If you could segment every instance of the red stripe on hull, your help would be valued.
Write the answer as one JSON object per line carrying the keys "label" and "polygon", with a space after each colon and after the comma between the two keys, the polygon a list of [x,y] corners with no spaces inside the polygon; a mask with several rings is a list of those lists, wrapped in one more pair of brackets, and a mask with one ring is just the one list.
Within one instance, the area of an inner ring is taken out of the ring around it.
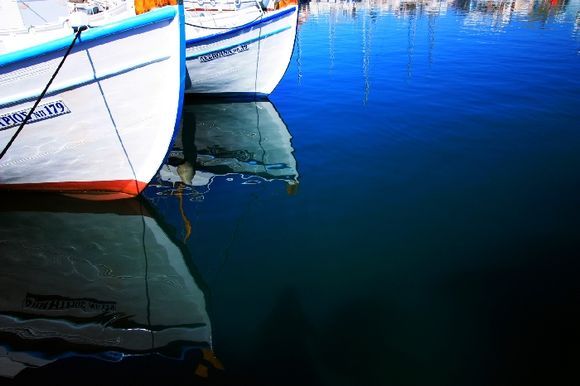
{"label": "red stripe on hull", "polygon": [[51,192],[60,192],[78,198],[89,200],[112,200],[130,198],[139,195],[148,184],[143,182],[134,180],[114,180],[112,181],[88,181],[56,182],[33,183],[17,184],[0,184],[0,190],[38,191]]}

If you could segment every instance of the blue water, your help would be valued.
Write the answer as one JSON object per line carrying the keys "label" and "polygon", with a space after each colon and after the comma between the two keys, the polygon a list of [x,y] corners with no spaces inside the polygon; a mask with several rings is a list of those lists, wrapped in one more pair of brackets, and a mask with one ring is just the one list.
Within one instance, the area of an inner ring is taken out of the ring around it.
{"label": "blue water", "polygon": [[[198,311],[211,329],[211,339],[178,339],[167,348],[131,355],[110,349],[107,359],[95,343],[82,349],[59,340],[50,350],[21,334],[0,329],[0,360],[8,352],[26,352],[36,358],[61,358],[52,363],[30,365],[13,379],[21,382],[93,376],[100,385],[117,381],[186,384],[277,385],[579,385],[580,265],[577,257],[580,244],[580,1],[565,2],[412,2],[302,3],[298,36],[289,70],[268,101],[187,101],[181,140],[141,201],[101,211],[139,213],[159,225],[143,232],[143,261],[153,262],[154,245],[176,245],[180,258],[166,266],[149,263],[129,275],[145,277],[149,305],[159,282],[186,283],[167,310],[147,306],[149,318],[176,317],[157,329],[172,332],[189,309],[179,305],[201,291],[206,302]],[[139,222],[134,231],[119,222],[119,245],[141,244]],[[117,305],[138,303],[144,298],[126,295]],[[57,201],[54,205],[62,209],[71,203]]]}

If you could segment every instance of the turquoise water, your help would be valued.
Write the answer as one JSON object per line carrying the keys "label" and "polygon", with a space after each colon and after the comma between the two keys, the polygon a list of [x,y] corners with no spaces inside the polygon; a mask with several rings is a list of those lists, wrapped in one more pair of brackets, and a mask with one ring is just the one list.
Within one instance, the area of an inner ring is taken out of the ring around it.
{"label": "turquoise water", "polygon": [[[0,371],[20,365],[24,367],[13,380],[22,383],[47,380],[142,383],[268,385],[571,385],[580,383],[577,370],[580,316],[580,265],[576,257],[580,248],[580,2],[507,1],[302,3],[298,36],[290,68],[269,101],[188,101],[184,109],[182,133],[167,163],[139,201],[80,205],[70,200],[50,198],[38,209],[27,196],[20,196],[22,210],[9,206],[1,224],[21,224],[0,229],[4,247],[17,262],[40,252],[47,262],[31,272],[3,263],[2,282],[33,283],[5,289],[0,322],[23,317],[9,308],[22,301],[42,319],[48,303],[77,315],[54,328],[56,336],[33,337],[35,318],[10,330],[0,324]],[[83,318],[118,332],[148,331],[130,348],[104,341],[107,328],[73,339],[69,324],[83,327]],[[62,244],[57,235],[73,233],[80,227],[78,216],[85,218],[84,235]],[[77,277],[92,278],[81,300],[71,288]],[[37,295],[59,279],[64,278],[51,299]],[[103,302],[99,294],[117,293],[114,301]],[[119,263],[117,255],[133,258],[135,263]],[[72,258],[73,251],[83,251],[84,258]]]}

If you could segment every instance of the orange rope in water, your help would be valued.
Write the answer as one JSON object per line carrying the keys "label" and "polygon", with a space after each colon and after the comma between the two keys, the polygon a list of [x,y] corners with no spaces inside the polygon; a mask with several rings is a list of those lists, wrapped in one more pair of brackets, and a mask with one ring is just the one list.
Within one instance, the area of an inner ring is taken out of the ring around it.
{"label": "orange rope in water", "polygon": [[187,217],[183,207],[183,193],[184,185],[180,184],[179,183],[176,194],[178,198],[179,202],[179,209],[183,222],[184,222],[185,230],[184,242],[187,242],[191,234],[192,228],[191,224],[188,218]]}

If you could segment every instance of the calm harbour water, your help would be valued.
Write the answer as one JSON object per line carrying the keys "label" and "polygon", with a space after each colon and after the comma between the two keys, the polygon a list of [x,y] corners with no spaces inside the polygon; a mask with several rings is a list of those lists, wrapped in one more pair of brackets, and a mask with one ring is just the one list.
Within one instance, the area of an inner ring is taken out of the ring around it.
{"label": "calm harbour water", "polygon": [[19,195],[4,201],[0,214],[0,382],[21,384],[124,383],[267,385],[579,385],[580,297],[580,195],[580,0],[563,1],[508,1],[309,3],[301,5],[301,21],[291,66],[269,101],[189,101],[184,108],[182,133],[167,163],[141,199],[109,203],[84,203],[61,197]]}

